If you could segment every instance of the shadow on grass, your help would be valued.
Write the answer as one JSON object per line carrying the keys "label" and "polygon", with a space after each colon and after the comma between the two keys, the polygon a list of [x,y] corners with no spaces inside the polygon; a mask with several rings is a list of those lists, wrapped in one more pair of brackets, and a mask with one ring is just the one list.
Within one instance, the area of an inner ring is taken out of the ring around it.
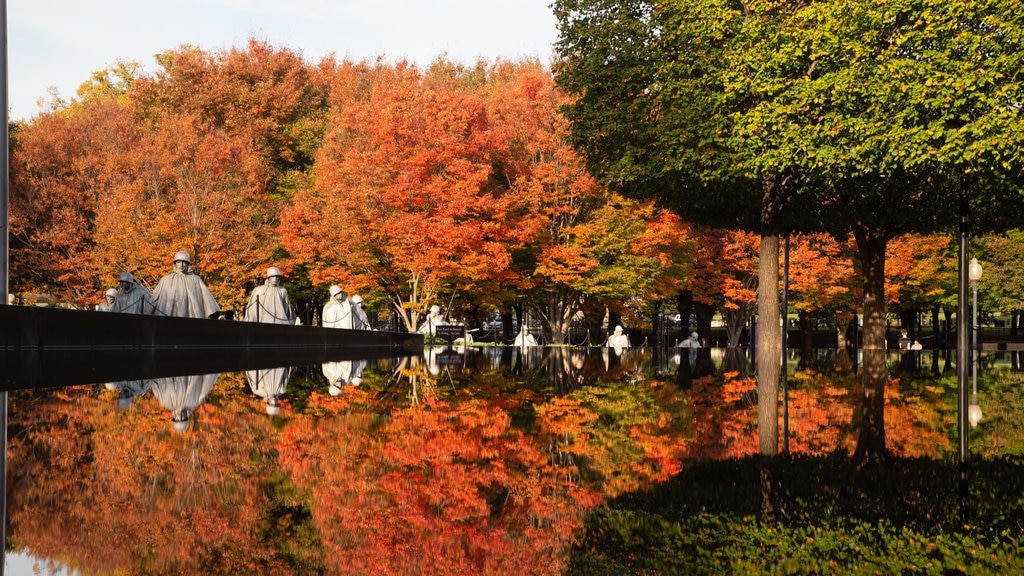
{"label": "shadow on grass", "polygon": [[[687,462],[679,476],[651,491],[624,495],[589,514],[583,536],[572,551],[569,572],[578,574],[1024,574],[1024,458],[972,461],[966,522],[962,522],[956,462],[924,459],[892,459],[888,465],[854,469],[846,456],[778,458],[769,462],[774,483],[764,495],[761,458],[708,462]],[[759,520],[765,496],[775,500],[781,520]]]}

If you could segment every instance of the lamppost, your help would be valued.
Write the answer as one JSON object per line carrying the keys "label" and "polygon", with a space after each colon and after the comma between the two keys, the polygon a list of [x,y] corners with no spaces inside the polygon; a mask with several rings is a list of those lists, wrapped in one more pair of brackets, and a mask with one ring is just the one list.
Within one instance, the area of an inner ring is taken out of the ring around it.
{"label": "lamppost", "polygon": [[971,427],[976,427],[982,418],[982,412],[978,401],[977,388],[978,346],[978,320],[977,301],[978,285],[983,272],[983,268],[976,258],[972,258],[969,267],[969,278],[972,290],[972,377],[972,396],[969,411],[969,419]]}

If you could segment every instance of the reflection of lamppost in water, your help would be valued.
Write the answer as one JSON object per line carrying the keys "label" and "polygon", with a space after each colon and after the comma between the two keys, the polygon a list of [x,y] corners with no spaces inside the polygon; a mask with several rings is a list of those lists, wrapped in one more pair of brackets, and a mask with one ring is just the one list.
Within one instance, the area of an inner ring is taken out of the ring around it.
{"label": "reflection of lamppost in water", "polygon": [[969,267],[969,279],[971,284],[973,300],[972,309],[972,395],[969,410],[969,419],[971,427],[976,427],[982,418],[982,412],[978,401],[977,388],[978,344],[978,321],[977,300],[978,286],[983,270],[977,258],[972,258]]}

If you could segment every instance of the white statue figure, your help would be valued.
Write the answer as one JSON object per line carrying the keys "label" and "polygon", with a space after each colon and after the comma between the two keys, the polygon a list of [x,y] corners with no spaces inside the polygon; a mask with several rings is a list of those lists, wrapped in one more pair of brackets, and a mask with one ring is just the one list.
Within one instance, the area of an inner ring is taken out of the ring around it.
{"label": "white statue figure", "polygon": [[628,335],[624,331],[622,325],[617,325],[614,330],[613,334],[609,336],[606,346],[619,349],[624,348],[629,348],[631,345]]}
{"label": "white statue figure", "polygon": [[96,309],[98,311],[108,312],[112,310],[113,305],[115,298],[117,294],[117,289],[113,288],[108,288],[105,293],[105,301],[97,304]]}
{"label": "white statue figure", "polygon": [[157,309],[155,301],[148,289],[136,283],[131,273],[123,272],[119,278],[119,287],[115,295],[111,310],[112,312],[142,314],[155,314]]}
{"label": "white statue figure", "polygon": [[191,271],[190,257],[187,251],[178,251],[174,256],[174,268],[172,272],[162,277],[152,295],[161,314],[168,316],[200,318],[209,318],[219,312],[220,308],[210,291],[200,277]]}
{"label": "white statue figure", "polygon": [[184,432],[188,430],[192,414],[203,402],[211,390],[220,374],[208,374],[206,375],[182,376],[156,379],[152,381],[151,390],[161,405],[172,413],[172,428],[178,432]]}
{"label": "white statue figure", "polygon": [[287,291],[281,284],[282,278],[281,271],[276,267],[271,267],[267,270],[265,283],[257,287],[253,290],[246,308],[244,317],[246,321],[279,324],[293,324],[293,317]]}
{"label": "white statue figure", "polygon": [[150,389],[152,380],[135,380],[131,381],[123,381],[108,383],[104,386],[109,390],[119,390],[118,401],[118,407],[123,410],[129,408],[135,398],[142,395]]}
{"label": "white statue figure", "polygon": [[354,327],[354,320],[351,303],[342,289],[336,285],[332,285],[329,290],[330,298],[323,308],[322,317],[322,326],[325,327],[351,329]]}
{"label": "white statue figure", "polygon": [[424,321],[418,328],[418,332],[424,334],[435,334],[435,327],[441,325],[447,325],[448,323],[444,318],[438,305],[432,305],[430,310]]}
{"label": "white statue figure", "polygon": [[361,330],[373,330],[366,314],[362,307],[363,298],[360,295],[356,294],[349,299],[352,313],[353,315],[353,328]]}
{"label": "white statue figure", "polygon": [[526,330],[524,325],[520,330],[515,339],[514,344],[516,346],[537,346],[539,345],[535,337]]}
{"label": "white statue figure", "polygon": [[246,371],[247,380],[253,393],[264,400],[266,413],[271,416],[278,414],[280,410],[279,400],[287,391],[287,385],[291,370],[290,366],[278,368],[252,370]]}
{"label": "white statue figure", "polygon": [[701,348],[701,345],[698,333],[696,332],[691,332],[690,336],[677,344],[677,347],[684,348],[688,348],[692,349]]}

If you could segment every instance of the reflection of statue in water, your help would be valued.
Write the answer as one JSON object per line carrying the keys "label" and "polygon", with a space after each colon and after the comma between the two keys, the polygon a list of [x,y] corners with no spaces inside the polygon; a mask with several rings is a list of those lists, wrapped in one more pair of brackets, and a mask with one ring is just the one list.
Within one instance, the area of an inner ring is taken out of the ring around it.
{"label": "reflection of statue in water", "polygon": [[282,277],[281,272],[277,267],[271,267],[267,270],[265,283],[257,287],[253,290],[246,308],[244,317],[246,321],[279,324],[292,324],[293,318],[287,291],[281,284]]}
{"label": "reflection of statue in water", "polygon": [[343,290],[338,285],[332,285],[329,290],[330,294],[330,298],[323,308],[322,317],[322,327],[353,329],[354,325],[351,302],[347,298]]}
{"label": "reflection of statue in water", "polygon": [[606,347],[619,349],[632,347],[628,335],[623,330],[622,325],[617,325],[614,330],[613,334],[609,336],[606,345]]}
{"label": "reflection of statue in water", "polygon": [[200,406],[212,389],[220,374],[208,374],[206,375],[182,376],[156,379],[152,381],[151,389],[154,395],[162,406],[172,412],[172,428],[178,432],[184,432],[188,430],[192,413]]}
{"label": "reflection of statue in water", "polygon": [[119,286],[111,308],[111,312],[142,314],[155,314],[157,309],[155,301],[148,289],[136,283],[131,273],[125,272],[119,276]]}
{"label": "reflection of statue in water", "polygon": [[96,310],[106,312],[111,311],[114,303],[115,298],[117,294],[117,290],[113,288],[108,288],[105,293],[105,301],[98,304],[97,303]]}
{"label": "reflection of statue in water", "polygon": [[362,307],[363,298],[357,294],[349,298],[351,310],[353,315],[353,325],[354,329],[363,330],[373,330],[366,314]]}
{"label": "reflection of statue in water", "polygon": [[287,385],[291,370],[290,366],[278,368],[252,370],[246,371],[246,377],[252,391],[255,395],[264,399],[266,413],[271,416],[278,414],[280,410],[279,400],[287,391]]}
{"label": "reflection of statue in water", "polygon": [[336,396],[340,395],[342,387],[347,384],[358,387],[362,382],[362,373],[368,363],[364,360],[354,361],[326,362],[322,364],[322,370],[329,383],[329,387],[328,391],[332,396]]}
{"label": "reflection of statue in water", "polygon": [[153,294],[158,309],[163,315],[170,316],[200,318],[209,318],[220,312],[220,307],[205,284],[200,277],[192,272],[190,262],[190,257],[187,251],[178,251],[174,257],[174,268],[172,272],[161,278]]}
{"label": "reflection of statue in water", "polygon": [[424,334],[434,334],[436,326],[444,325],[448,325],[448,323],[444,318],[438,305],[432,305],[424,321],[418,328],[418,332]]}
{"label": "reflection of statue in water", "polygon": [[122,381],[104,384],[108,390],[118,390],[118,407],[121,409],[126,409],[130,407],[135,398],[142,395],[150,389],[151,385],[151,381],[147,380],[134,380],[130,381]]}

